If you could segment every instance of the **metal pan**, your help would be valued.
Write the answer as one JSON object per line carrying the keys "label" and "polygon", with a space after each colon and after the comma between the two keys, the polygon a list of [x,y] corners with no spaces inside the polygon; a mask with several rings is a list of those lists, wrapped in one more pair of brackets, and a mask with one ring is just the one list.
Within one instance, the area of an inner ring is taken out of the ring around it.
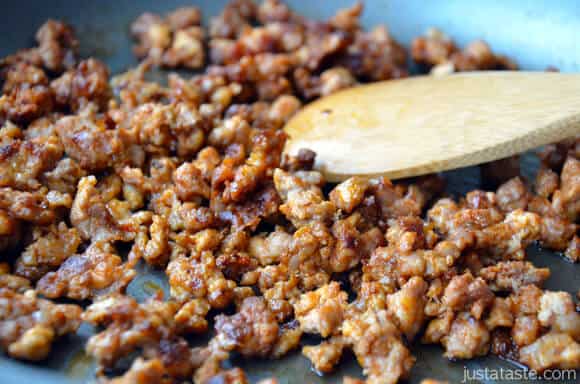
{"label": "metal pan", "polygon": [[[476,38],[482,38],[489,42],[496,52],[510,55],[524,69],[542,70],[552,65],[563,71],[580,71],[580,48],[577,37],[580,30],[580,5],[574,0],[505,1],[501,0],[474,1],[456,0],[366,0],[362,22],[367,27],[379,24],[386,24],[394,37],[406,45],[416,36],[433,26],[441,28],[462,45]],[[183,5],[195,5],[201,8],[206,19],[219,13],[225,4],[225,0],[188,1],[182,0],[157,1],[153,0],[131,1],[127,0],[3,0],[0,6],[0,56],[4,56],[17,50],[31,45],[34,32],[48,18],[62,19],[74,26],[81,41],[81,55],[95,56],[105,61],[114,73],[135,65],[128,30],[130,22],[144,11],[164,12]],[[94,330],[84,324],[76,335],[69,337],[58,344],[47,361],[37,364],[23,363],[0,356],[0,383],[82,383],[94,381],[94,366],[83,353],[84,343]],[[361,376],[361,371],[351,355],[345,356],[336,374],[321,377],[315,374],[306,359],[296,352],[279,361],[244,361],[236,358],[232,363],[245,369],[252,381],[262,378],[276,376],[281,384],[304,383],[340,383],[343,375]],[[445,379],[452,383],[462,382],[465,368],[471,369],[481,367],[517,369],[512,363],[491,357],[464,362],[451,362],[442,357],[439,346],[412,346],[417,359],[410,381],[414,384],[427,377]],[[580,267],[564,261],[559,255],[532,247],[529,251],[530,258],[537,266],[550,266],[553,275],[546,284],[547,288],[575,293],[580,287]],[[354,0],[315,1],[285,0],[297,11],[307,16],[320,19],[330,17],[337,9],[351,5]],[[474,167],[447,173],[450,193],[463,193],[480,186],[479,173]],[[162,272],[142,269],[140,275],[130,284],[129,293],[141,299],[150,294],[152,287],[159,286],[166,288]],[[533,157],[525,156],[523,160],[524,175],[531,176],[537,166]]]}

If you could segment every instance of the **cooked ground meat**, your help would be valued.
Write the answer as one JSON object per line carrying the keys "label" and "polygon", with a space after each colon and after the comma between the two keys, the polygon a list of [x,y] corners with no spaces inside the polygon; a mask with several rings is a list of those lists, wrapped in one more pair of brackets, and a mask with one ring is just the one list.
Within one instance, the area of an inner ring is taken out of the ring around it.
{"label": "cooked ground meat", "polygon": [[120,256],[116,255],[114,249],[110,244],[97,242],[92,244],[83,254],[72,255],[63,262],[56,271],[46,273],[38,282],[37,291],[49,298],[68,297],[74,299],[81,300],[116,292],[123,292],[136,273],[130,260],[124,264]]}
{"label": "cooked ground meat", "polygon": [[23,293],[17,293],[10,289],[2,287],[0,291],[0,344],[2,348],[9,356],[19,359],[35,361],[42,360],[49,355],[53,341],[66,334],[76,332],[81,322],[81,314],[82,310],[79,306],[71,304],[55,304],[50,301],[38,298],[34,290],[28,290]]}
{"label": "cooked ground meat", "polygon": [[303,330],[308,333],[315,333],[319,334],[323,337],[327,337],[337,332],[342,323],[347,301],[347,293],[340,290],[340,285],[336,282],[332,282],[316,290],[304,293],[294,305],[294,313]]}
{"label": "cooked ground meat", "polygon": [[431,73],[435,75],[446,74],[454,72],[481,70],[490,70],[507,69],[512,70],[517,69],[517,65],[505,56],[494,54],[488,44],[481,40],[477,40],[470,43],[462,51],[457,47],[451,39],[442,32],[436,29],[431,29],[423,36],[416,38],[412,44],[412,56],[415,61],[431,69]]}
{"label": "cooked ground meat", "polygon": [[184,7],[175,10],[164,17],[150,13],[142,14],[131,26],[131,33],[137,43],[134,47],[134,53],[141,58],[147,58],[158,65],[166,67],[182,67],[193,69],[202,67],[205,63],[204,30],[200,27],[201,21],[201,11],[195,7]]}
{"label": "cooked ground meat", "polygon": [[544,281],[549,277],[550,273],[549,268],[536,268],[531,262],[513,261],[501,262],[495,265],[481,269],[478,274],[485,279],[489,283],[492,290],[507,290],[516,291],[522,286],[530,284],[541,286]]}
{"label": "cooked ground meat", "polygon": [[368,376],[367,383],[377,384],[382,383],[396,383],[399,379],[407,377],[415,360],[400,338],[400,332],[390,320],[386,310],[367,310],[367,311],[346,321],[343,325],[343,334],[351,344],[358,361],[363,368],[363,373]]}
{"label": "cooked ground meat", "polygon": [[47,273],[56,269],[68,258],[74,254],[82,241],[78,232],[75,228],[68,228],[63,221],[57,225],[53,224],[46,227],[37,227],[33,232],[33,241],[21,254],[15,263],[15,274],[34,281],[38,280]]}
{"label": "cooked ground meat", "polygon": [[345,344],[340,338],[331,338],[330,340],[322,342],[321,344],[313,346],[305,346],[302,350],[302,354],[310,360],[313,366],[316,371],[324,373],[332,372],[334,368],[340,360]]}
{"label": "cooked ground meat", "polygon": [[[36,33],[37,46],[0,60],[0,313],[0,346],[12,358],[44,360],[57,337],[77,331],[81,319],[99,329],[85,347],[99,365],[100,381],[118,383],[249,383],[240,368],[225,368],[230,355],[248,358],[281,358],[301,345],[303,333],[322,336],[319,345],[304,346],[301,351],[318,372],[331,372],[347,350],[352,350],[367,379],[344,378],[344,383],[395,383],[408,377],[415,360],[409,347],[421,335],[421,342],[441,345],[449,359],[470,359],[490,353],[521,362],[536,370],[580,367],[580,317],[575,299],[565,293],[541,290],[551,271],[527,261],[527,247],[536,241],[574,261],[580,260],[580,137],[546,146],[539,155],[542,164],[532,189],[520,175],[518,156],[482,165],[482,187],[456,199],[442,198],[444,179],[434,174],[392,184],[386,177],[349,179],[331,186],[315,168],[316,153],[304,148],[295,156],[282,155],[287,137],[282,127],[305,102],[357,84],[408,76],[407,52],[382,25],[366,31],[361,26],[362,3],[357,3],[324,21],[307,20],[279,0],[233,0],[205,28],[199,8],[183,7],[163,15],[148,13],[139,16],[130,27],[140,65],[111,79],[107,65],[93,58],[78,60],[78,43],[71,28],[51,19]],[[433,30],[413,42],[409,55],[434,75],[460,71],[516,68],[514,63],[479,40],[461,48],[441,32]],[[160,292],[142,303],[124,294],[141,260],[149,267],[165,271],[171,293],[163,299]],[[153,66],[197,70],[191,77],[169,74],[166,83],[149,80],[145,73]],[[189,343],[213,325],[215,332],[207,344],[193,349]],[[125,359],[134,359],[130,369],[115,379],[100,374],[119,369]],[[84,311],[74,304],[55,304],[47,299],[70,300],[88,305]]]}

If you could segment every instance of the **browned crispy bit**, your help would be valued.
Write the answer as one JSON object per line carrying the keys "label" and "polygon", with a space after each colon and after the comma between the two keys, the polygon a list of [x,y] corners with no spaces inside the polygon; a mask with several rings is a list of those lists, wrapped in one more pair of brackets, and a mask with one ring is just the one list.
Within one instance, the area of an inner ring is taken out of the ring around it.
{"label": "browned crispy bit", "polygon": [[42,85],[25,86],[21,85],[12,89],[9,93],[3,94],[0,98],[0,118],[7,119],[17,123],[29,123],[35,119],[40,117],[48,113],[53,109],[54,103],[53,96],[48,86]]}
{"label": "browned crispy bit", "polygon": [[[49,195],[45,189],[41,189],[33,192],[20,191],[9,188],[0,188],[0,209],[5,211],[14,219],[34,223],[32,224],[44,225],[52,223],[56,217],[55,209],[59,206],[51,207],[51,203],[49,200]],[[70,207],[70,196],[68,200],[63,203]]]}
{"label": "browned crispy bit", "polygon": [[518,177],[510,180],[500,186],[497,191],[497,205],[505,212],[510,212],[519,209],[526,209],[528,201],[528,192],[526,187],[521,179]]}
{"label": "browned crispy bit", "polygon": [[66,116],[56,122],[56,131],[63,144],[65,152],[68,156],[77,161],[82,168],[90,172],[101,171],[111,166],[120,155],[123,149],[123,144],[118,135],[116,130],[107,130],[105,120],[80,116]]}
{"label": "browned crispy bit", "polygon": [[282,255],[286,252],[290,245],[292,240],[292,235],[286,232],[281,228],[277,228],[277,230],[268,234],[262,234],[252,237],[249,242],[249,254],[259,260],[261,265],[267,265],[276,263],[280,261]]}
{"label": "browned crispy bit", "polygon": [[202,67],[205,63],[204,32],[200,26],[201,22],[201,11],[195,7],[184,7],[175,10],[164,17],[150,13],[143,13],[131,26],[131,32],[137,43],[134,47],[134,53],[141,58],[147,58],[157,65],[171,68],[182,67],[193,69]]}
{"label": "browned crispy bit", "polygon": [[433,28],[427,31],[425,35],[414,39],[412,43],[411,54],[414,61],[420,64],[426,65],[430,67],[446,63],[452,54],[457,51],[457,48],[452,40],[441,31]]}
{"label": "browned crispy bit", "polygon": [[79,111],[87,107],[91,103],[101,110],[105,109],[111,96],[108,80],[109,76],[108,69],[105,64],[93,58],[80,62],[76,68],[66,72],[61,76],[51,82],[51,88],[55,96],[55,101],[61,108],[65,108],[74,111]]}
{"label": "browned crispy bit", "polygon": [[151,353],[163,353],[163,349],[168,347],[159,346],[161,341],[179,343],[174,320],[174,316],[179,307],[175,302],[166,302],[153,298],[144,303],[140,304],[128,296],[112,295],[96,301],[87,308],[83,315],[83,320],[97,326],[102,326],[106,328],[90,338],[87,344],[87,352],[96,359],[98,363],[109,367],[114,366],[117,360],[125,356],[134,350],[140,348],[152,348]]}
{"label": "browned crispy bit", "polygon": [[10,265],[3,261],[0,265],[0,289],[7,288],[18,293],[23,293],[31,288],[31,284],[29,280],[23,277],[15,275],[10,273]]}
{"label": "browned crispy bit", "polygon": [[245,356],[256,356],[267,357],[272,350],[278,339],[279,333],[279,327],[274,315],[268,308],[264,299],[259,297],[249,297],[244,300],[238,312],[231,316],[218,315],[216,318],[215,328],[217,333],[216,337],[221,346],[226,350],[235,350]]}
{"label": "browned crispy bit", "polygon": [[79,44],[71,27],[60,21],[48,19],[37,31],[35,37],[38,46],[34,48],[22,50],[11,56],[4,59],[3,65],[11,66],[22,62],[43,68],[52,73],[59,73],[74,66],[76,59]]}
{"label": "browned crispy bit", "polygon": [[580,138],[578,137],[567,139],[557,143],[549,144],[543,147],[538,154],[543,166],[547,167],[555,172],[560,173],[565,161],[569,155],[578,159],[580,154],[579,150]]}
{"label": "browned crispy bit", "polygon": [[95,176],[91,175],[79,179],[77,190],[70,212],[70,220],[74,227],[77,228],[83,239],[90,239],[97,242],[110,241],[132,241],[142,229],[142,225],[150,222],[153,214],[149,211],[132,212],[128,202],[119,200],[115,198],[121,191],[122,187],[120,179],[116,177],[105,178],[98,184]]}
{"label": "browned crispy bit", "polygon": [[113,384],[155,384],[160,383],[164,384],[171,381],[165,377],[167,373],[163,364],[159,359],[155,359],[145,360],[141,358],[137,358],[132,364],[128,371],[121,376],[109,380],[107,379],[101,379],[99,382]]}
{"label": "browned crispy bit", "polygon": [[329,196],[331,201],[334,203],[337,208],[341,209],[347,213],[351,212],[363,201],[368,184],[367,180],[356,177],[352,177],[336,186],[331,192]]}
{"label": "browned crispy bit", "polygon": [[486,325],[488,329],[493,330],[498,327],[512,327],[514,323],[514,316],[511,310],[511,300],[507,298],[506,299],[498,297],[495,297],[494,301],[488,315],[486,319]]}
{"label": "browned crispy bit", "polygon": [[280,210],[296,227],[300,227],[312,221],[323,222],[328,222],[334,214],[336,209],[333,203],[325,200],[319,187],[311,184],[306,180],[301,179],[298,175],[291,175],[280,169],[276,169],[274,173],[274,181],[278,192],[285,203],[280,206]]}
{"label": "browned crispy bit", "polygon": [[49,71],[60,72],[64,69],[68,69],[75,63],[78,46],[79,44],[71,27],[59,21],[49,20],[37,31],[36,40],[39,46],[38,51],[44,65]]}
{"label": "browned crispy bit", "polygon": [[536,341],[520,350],[520,357],[521,361],[532,369],[539,371],[543,371],[548,368],[565,369],[576,369],[580,363],[580,344],[572,339],[570,335],[563,333],[551,332],[541,337]]}
{"label": "browned crispy bit", "polygon": [[407,55],[405,50],[397,41],[392,38],[385,26],[378,26],[367,32],[360,30],[356,31],[352,45],[349,46],[345,55],[337,60],[337,63],[343,65],[347,68],[358,78],[365,80],[376,81],[404,77],[408,74],[405,63],[407,59]]}
{"label": "browned crispy bit", "polygon": [[154,215],[152,219],[152,223],[149,228],[150,238],[147,242],[143,251],[143,259],[149,264],[156,266],[162,266],[166,265],[169,257],[170,249],[168,242],[170,229],[169,225],[166,219],[158,215]]}
{"label": "browned crispy bit", "polygon": [[560,178],[560,188],[554,192],[552,203],[555,209],[564,217],[574,222],[580,214],[580,160],[573,157],[568,157],[564,164]]}
{"label": "browned crispy bit", "polygon": [[459,71],[465,71],[499,69],[508,69],[512,70],[517,69],[517,65],[507,57],[494,54],[488,44],[482,40],[475,40],[461,50],[458,49],[451,39],[442,32],[436,29],[430,29],[425,35],[415,39],[412,44],[412,56],[415,61],[426,66],[431,69],[431,74],[444,74]]}
{"label": "browned crispy bit", "polygon": [[314,368],[319,372],[328,373],[333,371],[335,366],[337,365],[342,355],[345,344],[343,340],[339,337],[333,337],[328,340],[323,342],[318,345],[303,347],[302,354],[310,360]]}
{"label": "browned crispy bit", "polygon": [[390,320],[386,310],[374,310],[370,309],[359,315],[347,320],[343,323],[343,335],[351,345],[358,361],[367,377],[367,383],[395,383],[400,379],[407,377],[415,360],[402,341],[400,332]]}
{"label": "browned crispy bit", "polygon": [[308,292],[302,295],[294,305],[294,311],[296,318],[300,323],[301,328],[307,333],[315,333],[319,334],[323,337],[328,337],[340,331],[340,327],[342,323],[347,303],[347,293],[340,289],[340,285],[336,282],[332,282],[313,291]]}
{"label": "browned crispy bit", "polygon": [[412,340],[422,327],[424,323],[425,295],[428,285],[421,277],[412,277],[406,284],[402,286],[400,290],[388,296],[387,301],[388,310],[391,315],[393,320],[398,327],[408,340]]}
{"label": "browned crispy bit", "polygon": [[534,197],[530,203],[529,210],[542,215],[541,221],[540,242],[544,247],[561,251],[565,250],[576,231],[576,224],[569,221],[558,214],[552,207],[547,199],[540,197]]}
{"label": "browned crispy bit", "polygon": [[26,278],[35,281],[41,278],[47,273],[56,269],[69,257],[75,254],[81,242],[80,236],[78,232],[75,228],[68,228],[63,221],[57,225],[53,224],[48,227],[35,227],[33,231],[33,241],[21,254],[15,263],[15,274]]}
{"label": "browned crispy bit", "polygon": [[209,303],[204,299],[193,299],[182,306],[175,316],[175,321],[177,325],[183,333],[201,333],[207,331],[208,327],[208,323],[206,319],[206,316],[210,309]]}
{"label": "browned crispy bit", "polygon": [[574,236],[570,242],[565,252],[565,256],[572,262],[576,262],[580,261],[580,238],[578,235],[574,235]]}
{"label": "browned crispy bit", "polygon": [[446,307],[453,311],[467,310],[477,319],[481,318],[485,310],[492,304],[494,296],[492,292],[484,280],[479,277],[475,278],[468,272],[459,276],[453,277],[445,289],[442,300]]}
{"label": "browned crispy bit", "polygon": [[559,176],[556,172],[548,168],[541,168],[538,172],[536,177],[535,184],[535,190],[538,195],[545,198],[549,198],[558,188],[560,183]]}
{"label": "browned crispy bit", "polygon": [[478,274],[488,282],[491,289],[495,291],[515,291],[525,285],[533,284],[541,286],[546,279],[550,276],[550,272],[548,268],[536,268],[531,262],[515,261],[509,261],[505,262],[501,262],[495,265],[481,269]]}
{"label": "browned crispy bit", "polygon": [[55,304],[47,300],[38,298],[33,290],[29,290],[22,294],[13,291],[7,288],[0,288],[0,344],[7,354],[15,358],[35,361],[44,359],[49,355],[53,341],[66,334],[75,332],[79,326],[82,309],[76,305],[68,304]]}
{"label": "browned crispy bit", "polygon": [[78,182],[82,177],[86,176],[86,172],[82,169],[77,161],[67,157],[60,160],[52,170],[45,172],[42,176],[42,183],[46,185],[51,190],[69,194],[72,196],[75,194]]}
{"label": "browned crispy bit", "polygon": [[43,172],[52,170],[63,155],[63,147],[57,137],[53,136],[46,137],[38,137],[27,140],[12,140],[0,146],[0,187],[9,187],[24,190],[37,190],[41,185],[39,179]]}
{"label": "browned crispy bit", "polygon": [[97,242],[90,245],[84,253],[72,255],[65,260],[56,271],[46,273],[38,282],[37,287],[38,292],[49,298],[68,297],[73,299],[82,300],[114,292],[123,292],[126,287],[136,274],[131,261],[124,263],[109,243]]}
{"label": "browned crispy bit", "polygon": [[[500,322],[501,310],[507,310],[501,301],[497,303],[493,293],[483,279],[473,277],[469,271],[461,275],[453,277],[445,288],[441,300],[442,305],[438,311],[438,316],[429,323],[423,337],[423,342],[432,343],[440,342],[445,348],[445,356],[451,359],[469,359],[487,354],[490,347],[491,335],[487,325],[493,326],[493,322]],[[496,317],[488,319],[487,324],[484,318],[489,312]]]}
{"label": "browned crispy bit", "polygon": [[169,263],[166,271],[171,289],[171,293],[172,297],[179,301],[186,301],[195,298],[206,298],[213,308],[223,308],[230,304],[234,297],[235,282],[226,278],[220,269],[216,266],[216,259],[212,253],[208,251],[204,251],[199,254],[193,254],[189,257],[180,256],[176,258]]}
{"label": "browned crispy bit", "polygon": [[445,356],[449,358],[469,359],[487,354],[489,349],[490,333],[483,322],[474,318],[469,313],[461,312],[452,323],[448,334],[441,340],[446,349]]}
{"label": "browned crispy bit", "polygon": [[[10,93],[10,91],[22,85],[26,85],[30,86],[37,85],[47,85],[49,82],[47,74],[40,68],[32,63],[24,61],[17,61],[11,64],[10,64],[2,71],[1,75],[4,81],[2,91],[6,94]],[[8,59],[4,59],[5,61],[9,61]]]}
{"label": "browned crispy bit", "polygon": [[525,342],[519,352],[520,361],[527,365],[532,369],[540,371],[551,368],[568,369],[577,367],[580,362],[580,314],[576,311],[573,299],[569,293],[563,292],[553,292],[545,291],[539,300],[539,306],[537,316],[538,324],[550,330],[542,336],[536,335]]}
{"label": "browned crispy bit", "polygon": [[[293,350],[297,348],[300,344],[303,331],[296,320],[294,320],[280,325],[279,330],[278,339],[271,352],[273,358],[280,358],[284,356]],[[280,320],[278,316],[277,318],[278,322]],[[273,305],[268,305],[271,307]]]}

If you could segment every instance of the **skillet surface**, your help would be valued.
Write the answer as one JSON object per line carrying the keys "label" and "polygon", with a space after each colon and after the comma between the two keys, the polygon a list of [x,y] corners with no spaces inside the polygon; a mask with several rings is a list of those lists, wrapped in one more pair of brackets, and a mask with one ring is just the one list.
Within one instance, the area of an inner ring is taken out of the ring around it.
{"label": "skillet surface", "polygon": [[[408,45],[413,38],[432,26],[440,27],[461,45],[477,38],[484,38],[496,52],[510,55],[523,69],[542,70],[551,65],[568,72],[580,71],[580,44],[576,36],[580,28],[580,8],[575,0],[562,0],[556,3],[548,0],[517,1],[486,0],[477,2],[456,0],[366,0],[362,22],[367,27],[386,23],[396,40]],[[35,30],[48,18],[59,18],[73,25],[81,42],[81,55],[95,56],[106,62],[114,74],[137,64],[131,53],[131,43],[128,31],[130,22],[144,11],[164,12],[182,5],[195,5],[201,8],[205,18],[215,15],[224,7],[225,0],[188,1],[184,0],[143,0],[139,1],[121,0],[2,0],[0,17],[0,56],[4,56],[17,50],[31,45]],[[82,383],[94,381],[94,368],[83,352],[84,343],[94,330],[84,324],[77,334],[56,345],[50,358],[41,364],[25,364],[0,356],[0,380],[1,384],[24,383]],[[283,384],[300,383],[340,383],[343,375],[361,376],[361,372],[352,355],[346,356],[335,374],[321,377],[312,372],[307,361],[297,352],[279,361],[232,361],[245,369],[252,380],[274,376]],[[485,367],[515,369],[516,365],[491,357],[464,362],[451,362],[443,358],[439,346],[415,346],[413,350],[417,360],[410,382],[417,383],[423,378],[445,379],[453,383],[462,382],[465,367],[472,369]],[[553,276],[546,282],[546,289],[565,290],[574,293],[580,288],[580,266],[568,263],[555,253],[542,250],[534,246],[529,251],[529,258],[538,266],[550,266]],[[315,1],[285,0],[294,9],[307,16],[322,19],[331,16],[337,9],[351,5],[353,0]],[[477,167],[447,172],[450,193],[464,193],[480,186]],[[129,293],[141,299],[147,296],[153,283],[167,289],[162,272],[143,269],[141,274],[130,284]],[[523,156],[523,175],[530,177],[538,165],[532,156]],[[206,340],[191,340],[202,343]]]}

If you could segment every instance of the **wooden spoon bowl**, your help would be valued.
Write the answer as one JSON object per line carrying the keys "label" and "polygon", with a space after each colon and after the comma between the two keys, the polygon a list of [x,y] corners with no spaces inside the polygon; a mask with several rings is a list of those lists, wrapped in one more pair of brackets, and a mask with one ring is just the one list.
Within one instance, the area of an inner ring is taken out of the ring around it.
{"label": "wooden spoon bowl", "polygon": [[294,154],[301,148],[309,148],[317,153],[316,168],[322,171],[329,181],[337,182],[356,175],[372,177],[383,175],[393,179],[420,175],[483,163],[517,154],[533,148],[580,134],[580,75],[544,72],[489,71],[458,74],[438,77],[424,76],[375,83],[343,90],[309,104],[296,114],[284,127],[290,138],[285,147],[285,153]]}

